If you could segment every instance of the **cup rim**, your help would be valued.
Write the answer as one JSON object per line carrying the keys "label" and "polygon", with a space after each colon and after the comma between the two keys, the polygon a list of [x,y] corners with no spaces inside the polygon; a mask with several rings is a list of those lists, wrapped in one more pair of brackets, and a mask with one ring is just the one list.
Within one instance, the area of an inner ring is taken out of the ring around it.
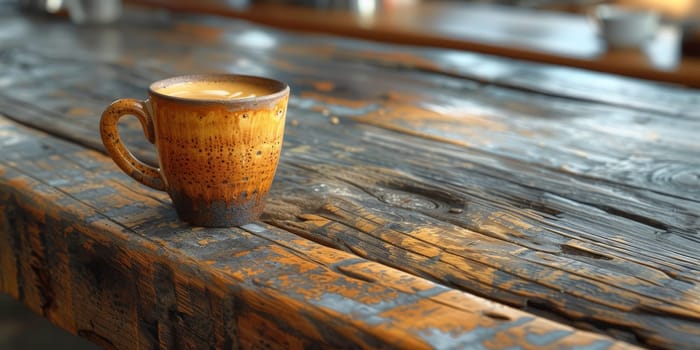
{"label": "cup rim", "polygon": [[[262,103],[275,100],[287,94],[290,90],[289,85],[284,82],[270,78],[260,76],[225,73],[207,73],[203,74],[191,74],[176,76],[156,81],[150,84],[149,89],[149,94],[161,98],[173,101],[200,104],[211,104],[238,105],[248,103]],[[217,99],[197,99],[173,96],[157,92],[158,89],[182,83],[192,82],[194,81],[224,81],[229,82],[233,81],[253,83],[270,87],[274,92],[266,95],[229,100]]]}
{"label": "cup rim", "polygon": [[655,12],[650,10],[638,8],[634,8],[611,4],[602,4],[595,7],[595,11],[594,14],[597,19],[605,21],[626,21],[644,19],[652,18],[653,19],[657,16]]}

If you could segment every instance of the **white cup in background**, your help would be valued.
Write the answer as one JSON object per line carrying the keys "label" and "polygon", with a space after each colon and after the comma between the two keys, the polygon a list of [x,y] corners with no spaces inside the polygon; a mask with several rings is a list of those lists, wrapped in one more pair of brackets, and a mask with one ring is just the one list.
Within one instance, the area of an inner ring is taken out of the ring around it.
{"label": "white cup in background", "polygon": [[121,0],[64,0],[71,19],[74,23],[83,24],[102,24],[116,21],[120,15],[122,6]]}
{"label": "white cup in background", "polygon": [[654,37],[659,25],[659,17],[655,12],[644,10],[630,9],[612,5],[601,5],[596,7],[594,17],[598,26],[599,34],[611,48],[628,48],[639,47]]}

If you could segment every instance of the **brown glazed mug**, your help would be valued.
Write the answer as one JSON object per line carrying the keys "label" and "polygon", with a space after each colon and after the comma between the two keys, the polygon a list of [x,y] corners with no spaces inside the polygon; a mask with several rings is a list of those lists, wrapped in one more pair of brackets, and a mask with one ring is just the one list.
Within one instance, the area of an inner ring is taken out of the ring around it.
{"label": "brown glazed mug", "polygon": [[[102,140],[110,156],[121,169],[136,180],[148,186],[169,193],[179,218],[195,226],[216,227],[238,226],[256,220],[263,210],[266,196],[272,183],[277,167],[282,145],[289,89],[286,83],[266,78],[240,75],[211,74],[179,76],[155,82],[150,85],[149,98],[143,101],[132,99],[120,99],[112,103],[102,114],[100,129]],[[159,92],[176,85],[198,82],[244,84],[265,90],[267,94],[235,99],[205,99],[174,96]],[[124,115],[134,115],[140,121],[147,139],[156,146],[160,166],[157,168],[144,163],[133,156],[121,141],[118,131],[118,120]]]}

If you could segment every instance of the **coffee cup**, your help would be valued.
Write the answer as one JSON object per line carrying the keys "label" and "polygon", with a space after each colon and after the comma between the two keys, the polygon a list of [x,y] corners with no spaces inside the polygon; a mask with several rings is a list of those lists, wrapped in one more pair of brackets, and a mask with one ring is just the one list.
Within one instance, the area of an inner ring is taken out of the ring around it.
{"label": "coffee cup", "polygon": [[609,47],[614,48],[630,48],[639,47],[654,37],[658,28],[659,22],[658,15],[651,11],[636,9],[625,8],[620,6],[610,5],[599,5],[596,9],[594,17],[598,23],[599,33]]}
{"label": "coffee cup", "polygon": [[[264,208],[265,200],[276,172],[282,145],[289,88],[287,84],[276,80],[253,76],[222,74],[205,74],[175,77],[151,83],[147,100],[119,99],[112,103],[102,114],[100,126],[101,137],[109,155],[124,172],[145,185],[168,193],[180,219],[196,226],[213,227],[239,226],[258,219]],[[147,139],[154,144],[158,155],[159,166],[155,167],[138,160],[127,148],[120,138],[117,125],[120,117],[133,114],[140,121]]]}

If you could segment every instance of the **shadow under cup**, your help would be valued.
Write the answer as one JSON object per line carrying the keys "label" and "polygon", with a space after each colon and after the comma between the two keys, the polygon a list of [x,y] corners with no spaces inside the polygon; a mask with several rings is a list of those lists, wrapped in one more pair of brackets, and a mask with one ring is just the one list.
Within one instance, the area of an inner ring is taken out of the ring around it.
{"label": "shadow under cup", "polygon": [[[104,143],[113,159],[125,172],[144,184],[168,193],[180,218],[196,226],[215,227],[239,226],[258,219],[264,208],[266,198],[276,171],[282,146],[289,87],[283,82],[260,77],[236,75],[190,75],[161,80],[150,85],[148,101],[123,99],[114,102],[103,114],[101,128]],[[136,114],[144,127],[146,136],[157,148],[160,168],[153,168],[128,155],[121,154],[120,147],[125,151],[116,131],[116,120],[124,114]],[[210,85],[235,83],[264,90],[266,94],[253,97],[231,99],[217,98],[209,99],[180,97],[159,92],[171,86],[200,82]],[[115,129],[111,131],[110,124],[115,124]]]}

